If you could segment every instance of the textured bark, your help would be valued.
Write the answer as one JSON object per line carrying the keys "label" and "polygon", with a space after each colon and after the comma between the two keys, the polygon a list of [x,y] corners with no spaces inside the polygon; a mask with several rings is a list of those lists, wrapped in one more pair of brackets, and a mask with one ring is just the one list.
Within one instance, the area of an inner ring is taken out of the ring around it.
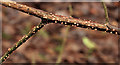
{"label": "textured bark", "polygon": [[42,22],[40,22],[40,24],[32,29],[31,31],[20,40],[12,47],[8,49],[8,50],[0,59],[0,64],[1,64],[8,58],[11,53],[12,53],[20,46],[24,43],[37,32],[43,27],[44,27],[45,23],[42,23],[46,20],[42,20]]}
{"label": "textured bark", "polygon": [[78,19],[70,17],[63,16],[59,15],[57,15],[50,13],[40,10],[30,7],[29,7],[25,5],[19,4],[15,2],[11,1],[12,2],[0,2],[2,5],[8,7],[13,8],[20,11],[27,13],[31,15],[35,15],[34,16],[48,20],[47,22],[50,23],[58,23],[66,25],[76,26],[77,27],[88,28],[89,29],[102,31],[114,34],[116,34],[120,35],[120,33],[118,29],[114,29],[113,27],[108,26],[104,24],[97,23],[90,20],[88,21],[89,20],[85,21],[87,20]]}
{"label": "textured bark", "polygon": [[16,45],[15,45],[11,48],[9,48],[7,52],[1,57],[0,62],[1,63],[3,63],[13,51],[14,51],[25,42],[39,30],[46,24],[49,23],[57,23],[61,24],[74,26],[78,27],[87,28],[89,29],[102,31],[114,34],[120,35],[120,33],[118,29],[105,25],[107,24],[102,24],[94,22],[90,20],[88,21],[80,19],[76,19],[76,18],[69,17],[58,15],[57,15],[50,13],[40,10],[30,7],[29,7],[25,5],[19,4],[15,2],[11,1],[12,2],[4,2],[0,1],[0,4],[7,7],[13,8],[20,11],[27,13],[34,16],[38,17],[42,19],[42,23],[41,21],[40,24],[34,28],[33,29],[33,30],[29,32],[29,33],[16,43]]}

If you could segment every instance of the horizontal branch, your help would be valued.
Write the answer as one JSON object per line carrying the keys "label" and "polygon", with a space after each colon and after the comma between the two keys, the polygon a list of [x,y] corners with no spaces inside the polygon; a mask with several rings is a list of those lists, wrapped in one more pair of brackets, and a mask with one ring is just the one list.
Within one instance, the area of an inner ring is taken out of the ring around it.
{"label": "horizontal branch", "polygon": [[118,29],[114,29],[113,27],[109,27],[105,24],[102,24],[94,22],[90,20],[89,21],[87,20],[78,19],[70,17],[63,16],[50,13],[40,10],[30,7],[25,5],[19,4],[15,2],[12,1],[8,2],[1,2],[0,0],[0,3],[4,6],[16,9],[17,10],[27,13],[31,15],[35,15],[34,16],[48,20],[48,23],[58,23],[66,25],[76,26],[77,27],[88,28],[89,29],[102,31],[114,34],[116,34],[120,35],[120,33]]}

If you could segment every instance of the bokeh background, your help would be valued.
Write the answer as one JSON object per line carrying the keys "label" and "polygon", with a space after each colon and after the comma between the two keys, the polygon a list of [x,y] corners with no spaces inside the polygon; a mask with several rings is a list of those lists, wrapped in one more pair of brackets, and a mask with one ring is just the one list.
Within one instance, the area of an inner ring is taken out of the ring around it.
{"label": "bokeh background", "polygon": [[[55,63],[58,58],[59,53],[61,49],[61,45],[64,41],[65,36],[67,36],[66,39],[64,49],[62,55],[62,63],[114,63],[118,62],[118,39],[119,39],[118,35],[116,35],[104,32],[97,31],[81,28],[73,27],[69,27],[67,34],[66,33],[68,26],[66,26],[59,24],[48,24],[43,28],[36,34],[25,43],[16,50],[13,54],[9,56],[9,60],[8,58],[5,63]],[[104,24],[105,22],[105,18],[104,9],[101,2],[97,2],[52,2],[46,3],[48,2],[32,2],[26,3],[28,2],[22,3],[24,2],[20,3],[23,4],[39,9],[49,12],[55,13],[55,14],[67,16],[71,16],[75,18],[79,18],[83,19],[90,20]],[[6,7],[2,6],[2,54],[3,54],[19,40],[26,34],[35,26],[39,24],[40,20],[39,18],[35,17],[19,11]],[[107,5],[109,14],[110,23],[113,25],[118,26],[118,9],[119,3],[117,2],[106,2],[105,4]],[[91,47],[95,49],[92,49],[91,51]],[[71,13],[72,11],[72,15]]]}

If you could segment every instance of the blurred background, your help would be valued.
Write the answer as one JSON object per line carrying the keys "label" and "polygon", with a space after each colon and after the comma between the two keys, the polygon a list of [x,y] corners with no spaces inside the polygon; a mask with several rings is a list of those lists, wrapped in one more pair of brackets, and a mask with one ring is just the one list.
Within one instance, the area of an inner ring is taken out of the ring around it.
{"label": "blurred background", "polygon": [[[55,63],[57,60],[60,53],[60,51],[63,47],[62,48],[62,44],[65,44],[64,47],[62,54],[62,63],[114,63],[118,62],[118,39],[119,39],[118,35],[97,31],[81,28],[66,26],[59,24],[52,24],[52,23],[47,25],[43,28],[36,34],[25,43],[16,50],[13,54],[9,56],[9,60],[8,58],[5,63]],[[102,3],[98,2],[66,2],[68,3],[62,2],[48,2],[50,3],[44,2],[28,2],[30,3],[24,2],[26,3],[20,3],[23,4],[28,5],[28,6],[43,10],[49,12],[55,13],[55,14],[67,16],[71,16],[75,18],[85,19],[86,20],[90,20],[104,24],[105,22],[105,18],[104,9]],[[2,54],[3,54],[19,40],[25,35],[35,26],[39,24],[40,20],[39,18],[35,17],[19,11],[6,7],[2,6]],[[113,25],[118,26],[118,9],[119,3],[117,2],[108,2],[104,4],[106,4],[108,8],[110,23]]]}

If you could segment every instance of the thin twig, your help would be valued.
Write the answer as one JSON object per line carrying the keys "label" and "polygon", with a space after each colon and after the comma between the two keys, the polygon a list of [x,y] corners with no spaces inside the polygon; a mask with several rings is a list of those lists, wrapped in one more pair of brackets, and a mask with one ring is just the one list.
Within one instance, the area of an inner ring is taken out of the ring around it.
{"label": "thin twig", "polygon": [[102,4],[104,8],[105,16],[106,20],[106,24],[110,23],[109,22],[109,20],[107,8],[103,0],[102,0]]}
{"label": "thin twig", "polygon": [[0,2],[1,4],[7,7],[13,8],[20,11],[27,13],[31,15],[33,15],[40,18],[44,18],[44,19],[48,20],[48,23],[58,23],[66,25],[77,26],[75,27],[89,28],[89,29],[102,31],[114,34],[116,34],[120,35],[120,32],[117,32],[120,30],[116,29],[113,29],[115,28],[109,27],[109,28],[104,24],[97,23],[90,20],[89,21],[87,20],[78,19],[70,17],[63,16],[59,15],[57,15],[50,13],[40,10],[30,7],[29,7],[25,5],[19,4],[15,2]]}
{"label": "thin twig", "polygon": [[[63,40],[60,51],[58,57],[57,62],[56,60],[56,65],[60,65],[59,64],[62,60],[62,55],[64,50],[65,44],[67,40],[67,37],[69,32],[70,26],[68,26],[65,31],[65,35],[63,39]],[[74,15],[73,14],[73,11],[71,3],[69,4],[69,8],[70,16]]]}
{"label": "thin twig", "polygon": [[0,64],[1,64],[8,58],[10,54],[14,51],[20,46],[24,43],[32,36],[42,28],[46,23],[43,23],[47,20],[42,20],[42,22],[40,22],[40,24],[32,29],[29,33],[16,43],[13,47],[8,49],[8,50],[0,59]]}
{"label": "thin twig", "polygon": [[110,24],[108,13],[107,7],[104,2],[103,0],[102,0],[102,4],[104,8],[105,15],[106,21],[105,25],[109,28],[117,29],[118,31],[119,32],[120,32],[120,28],[112,25],[113,24]]}

